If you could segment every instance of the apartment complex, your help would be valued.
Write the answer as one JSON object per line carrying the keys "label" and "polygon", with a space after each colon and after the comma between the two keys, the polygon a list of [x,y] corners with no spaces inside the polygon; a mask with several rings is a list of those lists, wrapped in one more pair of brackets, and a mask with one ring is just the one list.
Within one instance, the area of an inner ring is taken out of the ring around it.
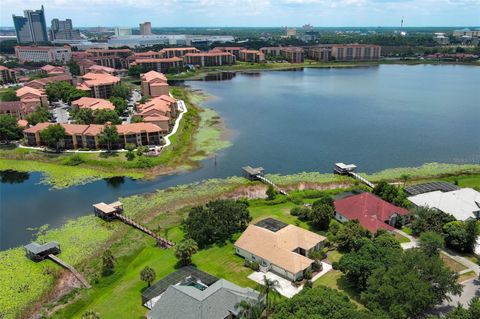
{"label": "apartment complex", "polygon": [[110,101],[103,99],[87,97],[83,97],[81,98],[71,102],[72,108],[86,109],[90,109],[93,111],[103,109],[109,110],[113,110],[116,108],[115,107]]}
{"label": "apartment complex", "polygon": [[163,96],[156,97],[143,104],[137,105],[137,113],[134,115],[137,117],[141,117],[144,123],[149,123],[157,125],[165,131],[169,132],[171,124],[173,124],[173,120],[177,115],[177,104],[176,100],[168,95],[161,95]]}
{"label": "apartment complex", "polygon": [[381,47],[377,45],[361,44],[334,44],[330,45],[321,45],[314,47],[309,47],[307,53],[309,58],[319,61],[326,61],[330,60],[343,61],[360,61],[379,60],[381,53]]}
{"label": "apartment complex", "polygon": [[194,47],[185,47],[183,48],[166,48],[161,50],[160,52],[162,56],[162,57],[167,58],[178,57],[182,57],[186,55],[186,54],[195,53],[200,53],[200,50]]}
{"label": "apartment complex", "polygon": [[231,65],[235,63],[236,58],[233,54],[226,52],[204,52],[200,53],[190,53],[186,54],[183,58],[184,63],[188,65],[193,65],[202,67],[209,66]]}
{"label": "apartment complex", "polygon": [[257,50],[241,50],[239,54],[239,60],[244,62],[259,63],[264,61],[265,57],[265,55],[261,52]]}
{"label": "apartment complex", "polygon": [[155,97],[163,95],[169,95],[169,86],[167,82],[167,79],[164,74],[154,71],[150,71],[146,73],[140,75],[142,95],[145,96]]}
{"label": "apartment complex", "polygon": [[33,88],[28,86],[24,86],[16,91],[16,95],[21,100],[17,101],[7,102],[0,102],[0,114],[6,114],[11,115],[15,117],[19,120],[25,118],[25,116],[34,111],[40,106],[48,106],[48,100],[44,90],[38,89]]}
{"label": "apartment complex", "polygon": [[146,58],[138,59],[131,63],[130,62],[130,66],[138,65],[142,66],[144,71],[148,71],[153,70],[162,73],[167,73],[172,70],[183,70],[183,59],[178,57],[173,57],[171,58]]}
{"label": "apartment complex", "polygon": [[211,52],[227,52],[233,54],[238,59],[240,56],[240,51],[245,50],[247,49],[244,47],[216,47],[212,49]]}
{"label": "apartment complex", "polygon": [[55,66],[48,64],[40,68],[42,74],[50,76],[64,74],[66,73],[66,68],[62,66]]}
{"label": "apartment complex", "polygon": [[151,24],[151,22],[144,22],[139,24],[140,35],[152,35]]}
{"label": "apartment complex", "polygon": [[67,74],[58,74],[60,75],[56,75],[43,78],[36,79],[28,82],[23,86],[26,86],[31,87],[37,89],[45,89],[45,88],[48,83],[64,81],[64,82],[68,82],[69,84],[73,84],[73,79],[71,75]]}
{"label": "apartment complex", "polygon": [[128,49],[89,49],[77,55],[77,59],[86,58],[92,61],[96,64],[117,69],[128,69],[128,59],[126,59],[134,53]]}
{"label": "apartment complex", "polygon": [[12,16],[18,43],[37,43],[48,42],[48,36],[46,23],[44,9],[43,4],[40,10],[24,10],[24,16]]}
{"label": "apartment complex", "polygon": [[16,58],[21,62],[43,62],[60,64],[64,64],[70,61],[72,55],[71,50],[69,46],[56,47],[40,46],[15,46],[15,52]]}
{"label": "apartment complex", "polygon": [[90,72],[82,76],[81,79],[84,81],[77,85],[77,88],[85,91],[89,92],[91,97],[98,98],[108,99],[112,95],[113,87],[120,82],[120,78],[106,73],[94,73]]}
{"label": "apartment complex", "polygon": [[[163,137],[166,132],[156,125],[149,123],[131,123],[116,126],[118,132],[119,138],[116,143],[112,145],[114,149],[123,149],[128,142],[137,146],[142,145],[163,145]],[[77,124],[60,124],[65,130],[65,136],[63,140],[64,149],[78,149],[82,148],[95,149],[106,148],[106,146],[100,143],[99,135],[103,132],[104,126],[93,124],[89,125]],[[50,125],[56,125],[53,123],[40,123],[32,127],[28,128],[23,131],[27,146],[45,146],[46,144],[42,138],[40,133]]]}
{"label": "apartment complex", "polygon": [[16,71],[0,65],[0,84],[13,83],[15,83],[17,80],[16,75]]}
{"label": "apartment complex", "polygon": [[159,51],[155,51],[149,50],[150,51],[142,52],[137,52],[133,54],[134,55],[129,58],[133,61],[134,61],[138,59],[142,59],[146,58],[155,59],[163,58],[163,54]]}
{"label": "apartment complex", "polygon": [[263,53],[265,55],[269,55],[278,57],[279,56],[283,57],[284,59],[291,63],[303,63],[304,61],[304,49],[299,47],[264,47],[259,50],[259,51]]}
{"label": "apartment complex", "polygon": [[51,40],[54,42],[67,42],[73,40],[82,40],[79,30],[73,28],[72,19],[61,20],[57,19],[52,19],[51,24]]}

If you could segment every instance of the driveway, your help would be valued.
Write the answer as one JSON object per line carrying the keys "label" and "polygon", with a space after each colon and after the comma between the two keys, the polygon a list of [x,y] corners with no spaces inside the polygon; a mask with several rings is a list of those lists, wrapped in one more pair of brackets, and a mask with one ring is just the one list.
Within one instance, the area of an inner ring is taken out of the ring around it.
{"label": "driveway", "polygon": [[462,294],[459,296],[450,296],[452,300],[451,301],[447,301],[440,305],[435,308],[434,313],[439,314],[444,314],[453,309],[459,304],[463,305],[464,307],[468,305],[471,299],[476,296],[480,297],[480,281],[476,278],[467,281],[461,284],[464,286]]}

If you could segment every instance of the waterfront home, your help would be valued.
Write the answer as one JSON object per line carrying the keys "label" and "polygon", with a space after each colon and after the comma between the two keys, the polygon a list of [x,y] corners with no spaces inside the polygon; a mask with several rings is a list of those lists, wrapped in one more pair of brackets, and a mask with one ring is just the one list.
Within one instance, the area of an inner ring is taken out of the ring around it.
{"label": "waterfront home", "polygon": [[[123,149],[128,142],[136,146],[143,145],[149,146],[154,145],[163,145],[163,137],[168,131],[159,127],[151,123],[130,123],[116,126],[118,132],[119,138],[112,146],[113,149]],[[99,136],[104,129],[104,125],[90,124],[91,125],[75,124],[60,124],[65,130],[65,136],[63,140],[63,148],[68,149],[81,149],[85,148],[92,149],[105,149],[107,145],[102,145],[99,140]],[[41,131],[55,123],[38,123],[38,124],[23,131],[27,146],[46,146],[45,142],[41,137]]]}
{"label": "waterfront home", "polygon": [[47,255],[53,254],[57,254],[61,252],[59,243],[55,241],[53,241],[43,244],[38,244],[37,242],[33,242],[24,246],[24,247],[27,257],[34,261],[39,261],[43,260],[49,256]]}
{"label": "waterfront home", "polygon": [[146,317],[149,319],[174,319],[178,318],[187,319],[229,319],[238,318],[239,312],[237,305],[242,301],[255,302],[259,302],[260,293],[250,288],[243,288],[232,283],[224,279],[219,279],[192,266],[187,266],[180,269],[164,278],[145,290],[142,294],[142,303],[151,310]]}
{"label": "waterfront home", "polygon": [[307,258],[311,252],[320,250],[325,237],[315,233],[293,225],[286,224],[282,222],[271,218],[267,218],[258,222],[253,225],[249,225],[240,237],[234,244],[236,253],[249,261],[259,263],[261,271],[266,272],[271,271],[290,280],[295,281],[303,279],[306,272],[311,271],[314,260]]}
{"label": "waterfront home", "polygon": [[394,205],[369,192],[365,192],[360,194],[348,196],[344,198],[334,201],[335,211],[334,217],[339,221],[344,222],[351,220],[358,220],[363,227],[373,233],[375,233],[380,229],[391,231],[395,230],[394,226],[399,216],[407,216],[410,212],[403,208]]}
{"label": "waterfront home", "polygon": [[303,63],[304,61],[304,49],[300,47],[264,47],[259,49],[259,51],[266,55],[269,55],[278,57],[282,57],[286,60],[291,63]]}
{"label": "waterfront home", "polygon": [[169,86],[167,82],[167,79],[164,74],[157,72],[152,70],[146,73],[141,74],[140,78],[141,82],[141,87],[142,95],[145,96],[155,97],[163,95],[169,95]]}
{"label": "waterfront home", "polygon": [[119,83],[120,83],[120,78],[106,73],[97,73],[90,72],[80,77],[84,81],[77,85],[77,88],[84,91],[89,92],[92,97],[97,98],[108,98],[112,96],[113,87]]}
{"label": "waterfront home", "polygon": [[449,191],[437,190],[421,193],[408,197],[408,200],[417,206],[422,206],[436,209],[445,213],[450,214],[458,220],[464,221],[472,219],[480,219],[480,192],[477,191],[471,188],[463,188]]}
{"label": "waterfront home", "polygon": [[113,110],[116,108],[115,107],[110,101],[103,99],[87,97],[83,97],[81,98],[71,102],[72,106],[72,108],[87,108],[92,110],[93,111],[101,109]]}

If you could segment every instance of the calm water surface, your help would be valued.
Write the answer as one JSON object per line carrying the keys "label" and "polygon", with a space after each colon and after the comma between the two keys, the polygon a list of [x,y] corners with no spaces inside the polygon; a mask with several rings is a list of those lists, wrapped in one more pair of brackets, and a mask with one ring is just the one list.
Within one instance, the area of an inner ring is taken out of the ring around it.
{"label": "calm water surface", "polygon": [[203,90],[216,97],[204,103],[219,112],[231,131],[232,146],[217,154],[216,166],[211,158],[202,162],[202,168],[189,173],[161,177],[153,181],[144,182],[128,179],[104,180],[62,190],[50,190],[49,186],[40,184],[41,174],[35,173],[20,176],[4,175],[0,187],[0,250],[26,243],[33,233],[26,228],[48,224],[57,226],[72,218],[91,213],[91,203],[112,201],[119,197],[148,192],[175,185],[211,178],[238,175],[240,167],[246,165],[261,165],[270,172],[286,174],[302,171],[330,172],[335,161],[355,162],[362,171],[372,172],[391,167],[420,165],[427,162],[480,163],[480,103],[478,98],[480,67],[452,65],[435,66],[425,65],[416,66],[384,65],[379,67],[339,69],[309,69],[293,71],[264,72],[260,74],[243,74],[224,76],[225,81],[190,81],[186,83],[194,89]]}

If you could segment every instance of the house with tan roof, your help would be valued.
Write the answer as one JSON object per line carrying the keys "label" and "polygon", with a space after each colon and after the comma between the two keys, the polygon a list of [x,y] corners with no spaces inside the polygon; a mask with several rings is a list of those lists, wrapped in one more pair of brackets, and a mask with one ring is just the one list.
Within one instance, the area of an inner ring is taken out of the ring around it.
{"label": "house with tan roof", "polygon": [[109,101],[104,99],[93,98],[89,97],[83,97],[81,98],[71,102],[72,106],[72,107],[83,108],[87,108],[92,110],[93,111],[101,109],[115,110],[115,106]]}
{"label": "house with tan roof", "polygon": [[155,97],[163,95],[169,95],[169,86],[167,82],[167,79],[164,74],[157,72],[152,70],[146,73],[140,75],[142,95],[147,96]]}
{"label": "house with tan roof", "polygon": [[253,225],[249,225],[234,245],[237,254],[252,262],[257,262],[263,272],[271,271],[290,280],[295,281],[303,279],[305,273],[312,269],[313,260],[308,257],[311,252],[321,250],[323,241],[327,238],[320,235],[296,226],[287,224],[271,218],[267,218],[258,222]]}
{"label": "house with tan roof", "polygon": [[86,91],[90,93],[92,97],[97,98],[108,98],[112,96],[113,87],[119,83],[120,83],[120,78],[106,73],[97,73],[89,72],[81,77],[83,81],[77,85],[78,89]]}

